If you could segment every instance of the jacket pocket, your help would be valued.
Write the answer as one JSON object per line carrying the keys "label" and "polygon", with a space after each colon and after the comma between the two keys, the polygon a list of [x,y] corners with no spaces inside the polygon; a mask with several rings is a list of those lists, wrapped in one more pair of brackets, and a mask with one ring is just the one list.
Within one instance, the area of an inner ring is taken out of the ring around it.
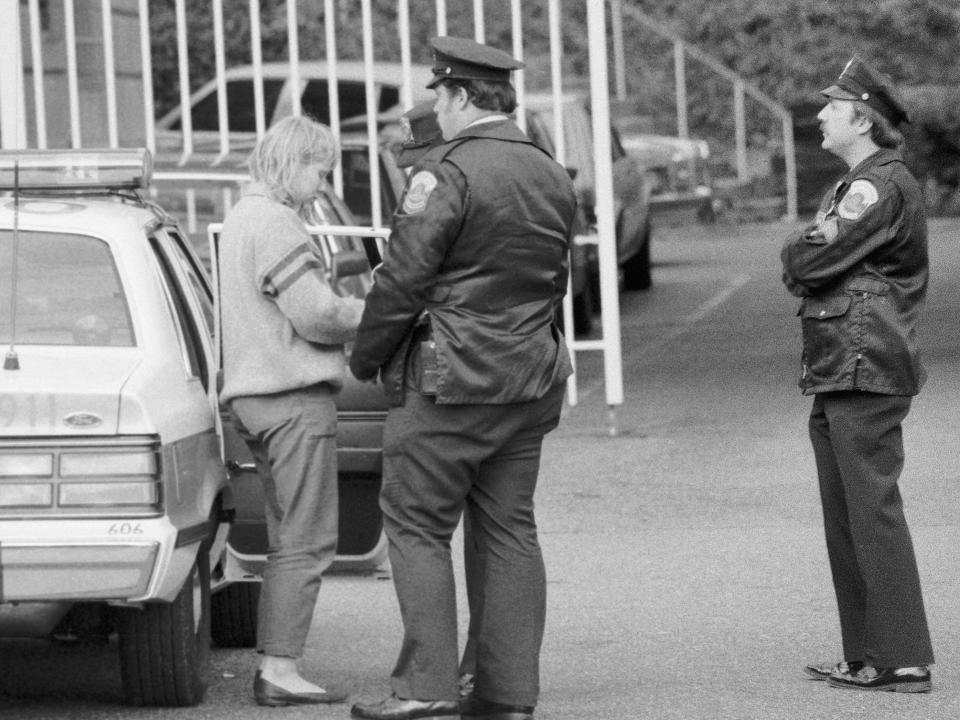
{"label": "jacket pocket", "polygon": [[806,298],[800,313],[803,320],[828,320],[846,315],[849,310],[852,300],[850,295],[840,295],[821,298]]}

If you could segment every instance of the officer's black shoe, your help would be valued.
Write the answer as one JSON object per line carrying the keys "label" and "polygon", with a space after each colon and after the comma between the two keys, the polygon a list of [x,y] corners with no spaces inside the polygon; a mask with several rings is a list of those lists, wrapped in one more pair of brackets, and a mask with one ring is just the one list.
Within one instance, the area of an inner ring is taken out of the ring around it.
{"label": "officer's black shoe", "polygon": [[834,673],[826,681],[832,687],[872,691],[881,691],[911,693],[925,693],[930,691],[932,687],[930,670],[925,667],[903,668],[875,668],[866,665],[856,673],[852,674]]}
{"label": "officer's black shoe", "polygon": [[856,674],[863,668],[864,664],[861,660],[852,662],[842,661],[836,664],[824,663],[810,663],[804,667],[805,674],[814,680],[825,681],[834,673],[842,675]]}
{"label": "officer's black shoe", "polygon": [[352,717],[363,718],[370,720],[411,720],[418,718],[457,715],[459,710],[457,701],[403,699],[395,696],[391,696],[377,703],[357,703],[352,706],[351,713]]}
{"label": "officer's black shoe", "polygon": [[485,700],[472,695],[460,701],[460,713],[462,718],[472,720],[533,720],[534,707],[503,704]]}

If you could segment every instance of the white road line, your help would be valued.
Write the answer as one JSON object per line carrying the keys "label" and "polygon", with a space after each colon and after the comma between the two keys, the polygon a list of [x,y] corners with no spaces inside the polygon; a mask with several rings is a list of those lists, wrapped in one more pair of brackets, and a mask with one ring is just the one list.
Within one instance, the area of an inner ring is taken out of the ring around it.
{"label": "white road line", "polygon": [[[751,278],[746,274],[740,274],[731,279],[726,286],[713,296],[696,308],[694,312],[681,319],[671,330],[644,347],[640,352],[639,356],[647,356],[654,352],[659,350],[668,343],[689,331],[690,327],[704,319],[730,298],[737,291],[749,282]],[[585,400],[597,390],[603,387],[603,378],[601,377],[586,386],[578,387],[578,402]]]}

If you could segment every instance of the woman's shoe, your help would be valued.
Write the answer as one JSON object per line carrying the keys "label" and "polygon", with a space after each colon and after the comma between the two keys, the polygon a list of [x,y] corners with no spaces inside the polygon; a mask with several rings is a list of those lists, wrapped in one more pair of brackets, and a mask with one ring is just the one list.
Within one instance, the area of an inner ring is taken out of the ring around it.
{"label": "woman's shoe", "polygon": [[345,702],[348,697],[344,694],[326,691],[320,692],[293,692],[280,687],[264,679],[260,671],[256,671],[254,683],[254,696],[258,705],[273,707],[314,704],[331,704]]}

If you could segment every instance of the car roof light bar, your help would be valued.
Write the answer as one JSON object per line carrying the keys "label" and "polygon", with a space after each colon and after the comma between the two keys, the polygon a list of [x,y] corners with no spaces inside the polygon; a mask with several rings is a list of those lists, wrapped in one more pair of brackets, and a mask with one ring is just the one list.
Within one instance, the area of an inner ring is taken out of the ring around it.
{"label": "car roof light bar", "polygon": [[[152,156],[146,148],[135,149],[33,150],[0,150],[0,190],[27,192],[40,190],[49,191],[72,191],[144,189],[149,186],[152,173]],[[19,181],[15,178],[19,166]]]}

